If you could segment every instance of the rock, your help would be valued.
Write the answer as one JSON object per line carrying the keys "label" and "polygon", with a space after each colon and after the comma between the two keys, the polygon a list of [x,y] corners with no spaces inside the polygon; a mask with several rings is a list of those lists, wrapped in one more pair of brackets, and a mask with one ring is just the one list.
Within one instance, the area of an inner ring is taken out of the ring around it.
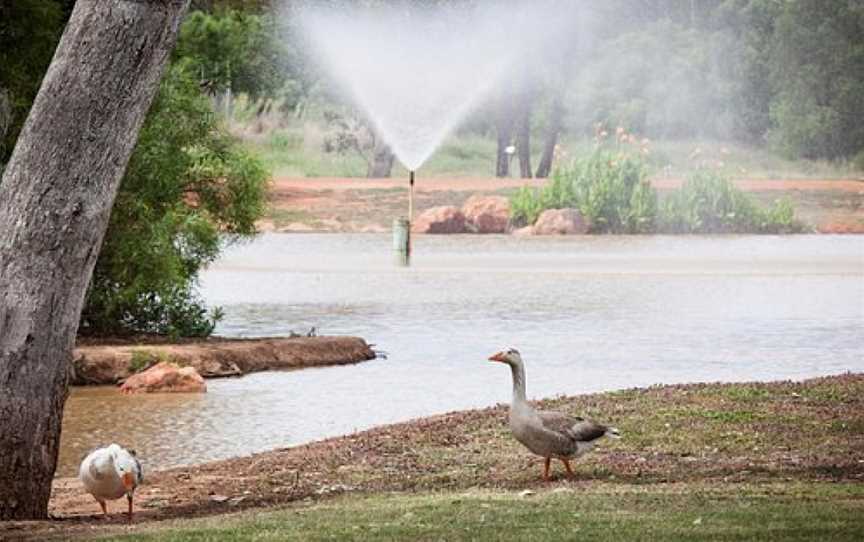
{"label": "rock", "polygon": [[158,392],[191,393],[206,393],[206,383],[194,367],[180,367],[174,363],[160,362],[147,370],[129,377],[121,386],[120,391],[124,393],[132,393],[143,392],[147,393]]}
{"label": "rock", "polygon": [[534,235],[534,230],[533,226],[526,226],[512,231],[512,235],[517,236],[529,236]]}
{"label": "rock", "polygon": [[572,209],[551,209],[543,212],[533,226],[533,233],[536,235],[555,235],[584,234],[588,233],[589,225],[578,210]]}
{"label": "rock", "polygon": [[502,196],[482,196],[476,195],[469,198],[463,206],[462,210],[470,230],[483,234],[506,232],[509,224],[510,205],[508,199]]}
{"label": "rock", "polygon": [[428,234],[453,234],[464,233],[466,230],[466,222],[465,215],[458,208],[450,206],[440,206],[428,209],[419,215],[414,221],[412,225],[412,232]]}

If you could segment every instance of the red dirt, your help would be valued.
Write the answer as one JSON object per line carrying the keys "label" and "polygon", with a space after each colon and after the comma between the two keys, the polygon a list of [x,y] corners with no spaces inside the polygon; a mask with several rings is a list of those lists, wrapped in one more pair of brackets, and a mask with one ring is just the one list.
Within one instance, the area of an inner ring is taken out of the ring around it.
{"label": "red dirt", "polygon": [[[259,224],[262,230],[303,231],[381,232],[389,230],[392,219],[405,214],[407,179],[400,178],[380,179],[348,178],[277,178],[272,183],[270,194],[272,216]],[[864,182],[856,180],[809,179],[805,180],[770,179],[736,179],[735,184],[767,205],[783,196],[791,199],[799,218],[822,233],[864,233]],[[521,186],[542,187],[546,181],[538,179],[516,179],[439,177],[425,178],[421,175],[415,182],[415,207],[418,213],[429,208],[442,205],[460,206],[475,193],[509,195]],[[683,180],[664,178],[651,181],[662,192],[680,187]],[[287,218],[280,219],[279,211],[288,212]]]}

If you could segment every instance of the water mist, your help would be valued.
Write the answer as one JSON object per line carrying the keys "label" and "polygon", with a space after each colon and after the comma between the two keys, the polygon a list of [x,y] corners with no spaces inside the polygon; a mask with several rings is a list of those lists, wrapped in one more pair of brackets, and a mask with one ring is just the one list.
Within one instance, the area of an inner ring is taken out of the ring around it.
{"label": "water mist", "polygon": [[518,58],[526,52],[526,40],[518,37],[532,34],[542,26],[533,14],[538,11],[510,3],[483,3],[469,6],[426,8],[393,5],[363,8],[303,7],[299,13],[300,24],[307,37],[313,59],[321,63],[330,77],[365,114],[377,132],[390,147],[397,159],[410,171],[409,188],[409,224],[397,220],[394,224],[394,243],[404,246],[405,261],[410,250],[410,227],[414,173],[431,155],[450,132],[510,74]]}

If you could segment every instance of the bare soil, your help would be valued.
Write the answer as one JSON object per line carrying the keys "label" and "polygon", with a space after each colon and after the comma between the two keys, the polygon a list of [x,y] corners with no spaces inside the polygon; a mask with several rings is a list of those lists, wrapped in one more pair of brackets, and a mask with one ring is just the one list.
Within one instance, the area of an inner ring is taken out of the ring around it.
{"label": "bare soil", "polygon": [[[317,232],[388,232],[393,219],[407,213],[407,179],[311,178],[278,178],[273,181],[270,193],[270,214],[259,224],[264,231]],[[783,196],[791,199],[800,218],[822,233],[864,233],[864,182],[857,180],[818,180],[740,179],[733,182],[768,205]],[[545,180],[531,179],[461,178],[424,178],[420,176],[415,183],[415,205],[418,212],[439,205],[461,205],[473,194],[510,195],[522,186],[542,187]],[[661,191],[675,189],[681,185],[681,179],[655,179],[651,182]]]}
{"label": "bare soil", "polygon": [[125,526],[119,501],[108,506],[115,514],[107,521],[100,520],[98,506],[75,479],[57,479],[50,507],[52,521],[0,523],[0,539],[19,537],[45,538],[131,531],[166,519],[216,515],[244,509],[269,507],[291,503],[312,503],[339,494],[378,494],[388,492],[460,491],[474,488],[513,490],[550,486],[626,488],[650,484],[687,490],[698,487],[788,483],[864,482],[864,374],[847,374],[799,382],[671,385],[541,401],[539,406],[594,418],[617,426],[624,435],[621,440],[604,440],[593,452],[576,462],[576,479],[565,479],[560,465],[555,465],[555,479],[549,485],[541,481],[541,462],[513,440],[506,425],[506,406],[447,414],[256,455],[147,474],[145,485],[136,494],[136,525]]}
{"label": "bare soil", "polygon": [[114,384],[145,368],[134,364],[145,363],[149,366],[160,361],[170,361],[185,366],[193,366],[204,378],[232,376],[267,370],[294,369],[321,366],[350,364],[375,359],[376,355],[372,349],[362,338],[354,337],[310,337],[239,339],[214,338],[198,340],[183,340],[172,343],[162,338],[142,337],[120,341],[116,339],[85,339],[80,341],[73,354],[72,385]]}

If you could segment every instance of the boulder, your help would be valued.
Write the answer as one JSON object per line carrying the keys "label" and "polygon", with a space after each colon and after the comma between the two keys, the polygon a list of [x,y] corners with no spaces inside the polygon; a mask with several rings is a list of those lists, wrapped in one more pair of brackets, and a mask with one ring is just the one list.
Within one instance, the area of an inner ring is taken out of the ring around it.
{"label": "boulder", "polygon": [[589,225],[580,212],[574,209],[551,209],[543,212],[533,226],[533,233],[536,235],[555,235],[584,234],[588,233]]}
{"label": "boulder", "polygon": [[140,373],[134,374],[127,379],[119,389],[124,393],[134,393],[143,392],[147,393],[158,392],[189,393],[206,393],[206,384],[204,380],[194,367],[181,367],[173,363],[161,362]]}
{"label": "boulder", "polygon": [[412,232],[430,234],[451,234],[464,233],[466,230],[466,222],[464,214],[458,208],[450,206],[440,206],[428,209],[419,215],[414,221],[412,225]]}
{"label": "boulder", "polygon": [[474,195],[467,200],[463,206],[462,211],[466,219],[469,229],[475,232],[484,234],[493,233],[506,233],[509,224],[510,204],[508,198],[501,196],[486,196]]}
{"label": "boulder", "polygon": [[533,226],[524,226],[526,227],[519,228],[512,231],[512,235],[522,237],[526,236],[530,236],[534,234],[534,230]]}

